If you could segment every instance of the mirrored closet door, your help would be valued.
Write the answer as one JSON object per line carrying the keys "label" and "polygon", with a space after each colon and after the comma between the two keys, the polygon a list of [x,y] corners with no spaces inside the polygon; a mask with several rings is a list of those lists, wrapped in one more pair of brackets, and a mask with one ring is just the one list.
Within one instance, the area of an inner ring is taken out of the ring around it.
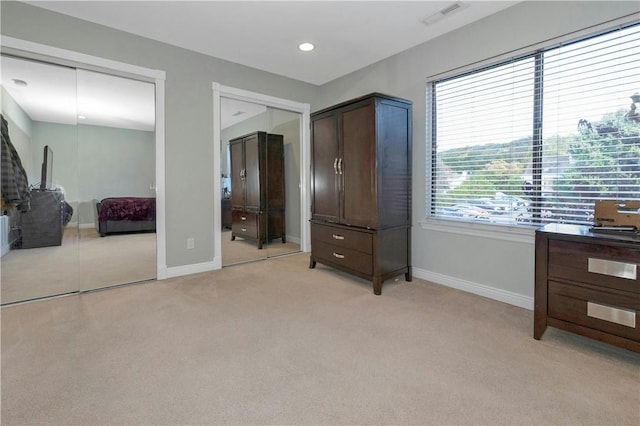
{"label": "mirrored closet door", "polygon": [[88,290],[156,278],[155,187],[155,109],[154,84],[85,70],[77,70],[78,114],[78,150],[77,154],[79,190],[78,199],[80,286],[80,290]]}
{"label": "mirrored closet door", "polygon": [[301,225],[300,220],[300,169],[301,123],[300,114],[252,103],[221,97],[221,159],[222,266],[298,252],[300,248]]}
{"label": "mirrored closet door", "polygon": [[[7,117],[8,136],[24,166],[30,202],[25,211],[7,201],[10,190],[3,173],[2,240],[2,304],[10,303],[152,279],[156,273],[155,200],[154,84],[99,73],[2,55],[2,115]],[[6,144],[3,136],[3,157]]]}
{"label": "mirrored closet door", "polygon": [[77,129],[76,74],[74,69],[2,55],[0,65],[2,72],[2,194],[1,238],[2,242],[1,273],[1,304],[75,292],[79,290],[79,237],[74,205],[78,186],[77,161]]}

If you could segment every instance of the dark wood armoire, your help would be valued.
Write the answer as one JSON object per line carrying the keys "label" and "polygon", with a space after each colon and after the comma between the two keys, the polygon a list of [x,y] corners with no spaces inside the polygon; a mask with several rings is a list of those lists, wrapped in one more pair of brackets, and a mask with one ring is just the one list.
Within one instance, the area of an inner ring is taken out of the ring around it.
{"label": "dark wood armoire", "polygon": [[259,250],[266,243],[278,238],[286,243],[285,228],[285,194],[284,155],[283,136],[259,131],[230,140],[231,174],[231,187],[232,241],[237,237],[256,241]]}
{"label": "dark wood armoire", "polygon": [[380,295],[383,281],[404,273],[406,281],[411,281],[411,139],[412,105],[410,101],[375,93],[316,112],[312,114],[312,162],[311,193],[312,203],[310,268],[314,268],[318,262],[372,281],[375,295]]}

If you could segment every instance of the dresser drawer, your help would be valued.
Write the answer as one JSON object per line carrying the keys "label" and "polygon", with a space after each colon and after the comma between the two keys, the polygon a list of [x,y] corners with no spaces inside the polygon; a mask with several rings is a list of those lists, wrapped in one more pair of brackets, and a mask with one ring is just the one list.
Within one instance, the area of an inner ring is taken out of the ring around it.
{"label": "dresser drawer", "polygon": [[371,275],[373,272],[373,256],[359,251],[316,240],[313,244],[313,256],[319,261],[331,264],[342,266],[361,273]]}
{"label": "dresser drawer", "polygon": [[550,240],[548,250],[548,277],[586,283],[608,288],[640,293],[640,249],[615,246],[554,240]]}
{"label": "dresser drawer", "polygon": [[232,211],[232,232],[236,235],[240,237],[245,236],[252,238],[257,238],[257,228],[258,213],[249,213],[241,211]]}
{"label": "dresser drawer", "polygon": [[551,281],[549,281],[548,299],[548,316],[592,329],[635,340],[640,342],[640,317],[638,313],[640,309],[640,295],[634,293],[612,292]]}
{"label": "dresser drawer", "polygon": [[321,242],[341,248],[355,250],[364,253],[373,254],[373,234],[368,232],[347,229],[335,226],[311,223],[311,233],[312,247],[318,242]]}

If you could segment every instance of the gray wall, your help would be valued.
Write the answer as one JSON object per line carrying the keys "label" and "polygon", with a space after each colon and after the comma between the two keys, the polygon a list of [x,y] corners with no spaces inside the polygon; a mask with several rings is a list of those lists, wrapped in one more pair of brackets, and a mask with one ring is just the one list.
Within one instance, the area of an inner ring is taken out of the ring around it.
{"label": "gray wall", "polygon": [[[213,150],[213,127],[212,82],[299,102],[310,102],[318,90],[315,86],[168,45],[59,14],[18,2],[2,1],[0,30],[3,35],[141,66],[166,71],[165,98],[166,218],[167,267],[173,267],[210,262],[214,259],[213,236],[213,191],[205,190],[213,183],[213,163],[220,160]],[[186,239],[192,236],[196,238],[195,249],[186,250]],[[224,43],[224,39],[210,42]]]}
{"label": "gray wall", "polygon": [[[39,164],[35,170],[32,160],[31,134],[32,136],[32,122],[30,118],[8,93],[5,88],[0,85],[1,112],[7,121],[9,133],[12,144],[20,157],[24,169],[27,174],[30,184],[38,182],[40,179],[39,174],[40,168]],[[38,173],[36,180],[33,180],[34,174],[37,169]]]}
{"label": "gray wall", "polygon": [[406,51],[327,84],[322,87],[314,101],[314,107],[320,108],[374,91],[386,93],[413,101],[413,267],[416,275],[435,276],[462,287],[478,285],[492,287],[496,293],[505,292],[529,298],[533,297],[534,258],[533,237],[527,242],[518,242],[425,229],[420,225],[426,215],[427,174],[426,165],[426,125],[425,90],[428,77],[513,51],[639,11],[639,2],[541,2],[525,1],[490,17]]}
{"label": "gray wall", "polygon": [[[533,296],[533,245],[529,242],[521,243],[427,230],[420,226],[426,211],[425,88],[427,77],[528,46],[638,11],[638,2],[522,2],[493,16],[387,59],[320,87],[309,85],[74,19],[22,4],[3,1],[1,30],[4,35],[166,71],[166,187],[167,209],[167,265],[172,266],[195,264],[213,260],[213,191],[202,190],[213,180],[212,163],[220,159],[213,153],[211,81],[230,86],[301,102],[312,103],[312,111],[371,92],[381,92],[413,100],[413,262],[414,268],[528,297]],[[197,235],[196,249],[186,250],[185,239]]]}
{"label": "gray wall", "polygon": [[155,190],[151,188],[155,181],[155,136],[153,132],[96,126],[79,125],[78,129],[79,201],[79,219],[80,225],[94,223],[95,213],[95,202],[107,197],[150,197],[155,196]]}

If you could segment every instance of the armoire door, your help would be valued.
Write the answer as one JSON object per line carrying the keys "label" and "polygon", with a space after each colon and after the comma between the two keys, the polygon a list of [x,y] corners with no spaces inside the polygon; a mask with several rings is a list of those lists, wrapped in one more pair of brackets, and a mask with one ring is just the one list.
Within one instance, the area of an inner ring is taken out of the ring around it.
{"label": "armoire door", "polygon": [[369,100],[365,103],[356,104],[355,107],[343,110],[341,117],[342,156],[339,170],[342,180],[342,205],[340,223],[355,226],[376,229],[377,225],[376,186],[376,168],[382,165],[375,165],[375,137],[375,113],[373,101]]}
{"label": "armoire door", "polygon": [[245,196],[243,174],[244,176],[244,162],[243,143],[239,141],[230,144],[231,170],[230,169],[231,181],[231,206],[233,210],[243,210],[245,203]]}
{"label": "armoire door", "polygon": [[244,174],[245,190],[245,209],[253,212],[257,212],[261,209],[260,196],[261,185],[260,184],[260,146],[258,134],[254,134],[244,139],[245,159],[245,170]]}
{"label": "armoire door", "polygon": [[312,219],[333,222],[337,222],[340,216],[339,209],[340,205],[339,200],[340,193],[339,186],[339,167],[340,158],[337,116],[333,113],[316,117],[312,122],[312,175],[311,179],[312,185]]}

